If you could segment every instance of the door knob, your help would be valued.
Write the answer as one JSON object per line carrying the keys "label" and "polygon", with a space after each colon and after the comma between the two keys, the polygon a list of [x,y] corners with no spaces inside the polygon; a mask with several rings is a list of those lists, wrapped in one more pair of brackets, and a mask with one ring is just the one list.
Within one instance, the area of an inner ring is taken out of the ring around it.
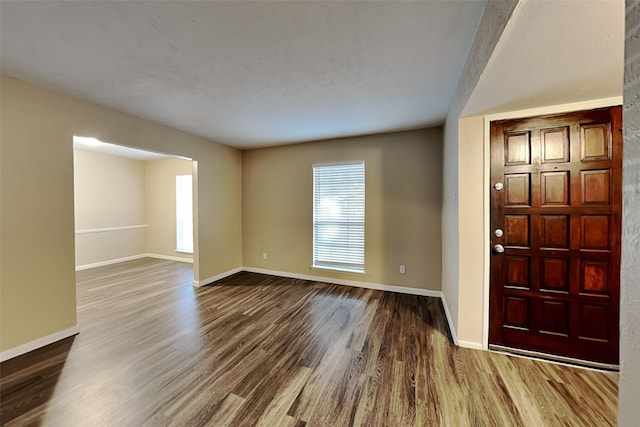
{"label": "door knob", "polygon": [[504,252],[504,247],[502,245],[498,244],[496,244],[493,249],[495,253],[500,254]]}
{"label": "door knob", "polygon": [[503,232],[502,229],[499,228],[494,231],[495,236],[499,238],[503,236]]}

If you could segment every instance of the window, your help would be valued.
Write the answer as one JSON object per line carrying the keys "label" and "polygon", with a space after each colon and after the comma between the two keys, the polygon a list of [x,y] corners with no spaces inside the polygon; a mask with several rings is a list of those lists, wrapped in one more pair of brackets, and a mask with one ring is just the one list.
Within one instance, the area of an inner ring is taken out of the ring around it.
{"label": "window", "polygon": [[178,175],[176,178],[176,203],[177,251],[182,252],[193,253],[193,215],[192,192],[192,175]]}
{"label": "window", "polygon": [[364,162],[344,164],[313,165],[313,267],[331,269],[352,272],[364,272],[364,239],[365,217],[365,187]]}

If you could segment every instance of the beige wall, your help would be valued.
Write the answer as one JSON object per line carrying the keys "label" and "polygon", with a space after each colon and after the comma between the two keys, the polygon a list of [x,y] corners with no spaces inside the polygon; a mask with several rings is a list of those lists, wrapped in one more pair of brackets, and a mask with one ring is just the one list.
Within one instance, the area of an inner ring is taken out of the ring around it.
{"label": "beige wall", "polygon": [[147,229],[143,228],[78,234],[78,230],[88,230],[127,226],[147,225],[146,191],[146,162],[81,150],[73,150],[74,172],[75,226],[76,230],[75,243],[76,266],[83,266],[89,264],[138,255],[146,252]]}
{"label": "beige wall", "polygon": [[188,260],[194,259],[191,254],[180,253],[176,252],[176,175],[192,175],[192,161],[177,158],[155,160],[146,162],[147,190],[146,194],[147,208],[147,218],[148,224],[146,253],[182,258]]}
{"label": "beige wall", "polygon": [[[0,350],[6,350],[27,342],[73,327],[76,323],[74,256],[73,171],[71,142],[72,132],[66,129],[67,124],[48,114],[29,92],[16,91],[17,87],[12,80],[3,78],[0,87],[1,190],[0,247]],[[56,135],[65,139],[67,144],[55,143]]]}
{"label": "beige wall", "polygon": [[72,327],[76,324],[74,255],[73,134],[91,136],[106,141],[188,157],[198,161],[198,188],[199,210],[197,244],[200,258],[193,269],[196,280],[204,280],[242,265],[241,190],[241,155],[239,151],[199,137],[92,104],[50,92],[3,75],[0,86],[1,185],[0,302],[0,352]]}
{"label": "beige wall", "polygon": [[[439,290],[441,261],[440,232],[442,177],[441,127],[423,130],[375,135],[245,151],[243,157],[243,231],[244,265],[250,267],[355,281]],[[333,272],[309,268],[312,264],[312,164],[344,161],[365,160],[366,210],[365,252],[366,274],[362,275]],[[399,264],[406,264],[406,274],[399,274]],[[268,253],[268,260],[262,260],[262,252]]]}
{"label": "beige wall", "polygon": [[459,154],[458,159],[459,175],[459,192],[458,196],[459,210],[459,230],[458,313],[458,326],[457,337],[461,345],[479,348],[483,343],[483,330],[486,326],[483,321],[483,299],[485,270],[484,218],[485,204],[485,193],[484,172],[485,168],[484,143],[484,117],[479,117],[461,118],[458,122]]}
{"label": "beige wall", "polygon": [[76,229],[91,229],[145,224],[147,213],[145,198],[146,188],[146,171],[145,162],[126,158],[79,150],[74,150],[73,154],[74,162],[74,190],[76,199],[75,208],[75,223]]}

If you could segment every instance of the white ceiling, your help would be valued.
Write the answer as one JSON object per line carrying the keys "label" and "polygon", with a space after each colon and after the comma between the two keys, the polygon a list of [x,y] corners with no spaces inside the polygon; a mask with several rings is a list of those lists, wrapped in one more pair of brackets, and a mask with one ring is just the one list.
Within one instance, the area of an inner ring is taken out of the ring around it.
{"label": "white ceiling", "polygon": [[241,148],[270,145],[423,127],[442,123],[486,1],[427,1],[339,2],[315,1],[247,2],[181,1],[1,1],[1,71],[6,74],[54,90]]}
{"label": "white ceiling", "polygon": [[625,5],[623,0],[543,1],[528,0],[520,2],[509,22],[464,110],[462,115],[473,115],[509,111],[621,96],[623,92],[624,58]]}

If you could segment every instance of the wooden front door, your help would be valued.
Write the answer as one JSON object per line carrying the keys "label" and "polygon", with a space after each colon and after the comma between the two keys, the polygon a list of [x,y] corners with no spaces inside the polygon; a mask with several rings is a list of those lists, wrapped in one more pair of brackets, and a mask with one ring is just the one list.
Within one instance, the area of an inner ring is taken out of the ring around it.
{"label": "wooden front door", "polygon": [[490,344],[609,364],[618,364],[619,294],[621,218],[622,131],[621,107],[613,107],[588,111],[523,119],[491,122],[491,237]]}

